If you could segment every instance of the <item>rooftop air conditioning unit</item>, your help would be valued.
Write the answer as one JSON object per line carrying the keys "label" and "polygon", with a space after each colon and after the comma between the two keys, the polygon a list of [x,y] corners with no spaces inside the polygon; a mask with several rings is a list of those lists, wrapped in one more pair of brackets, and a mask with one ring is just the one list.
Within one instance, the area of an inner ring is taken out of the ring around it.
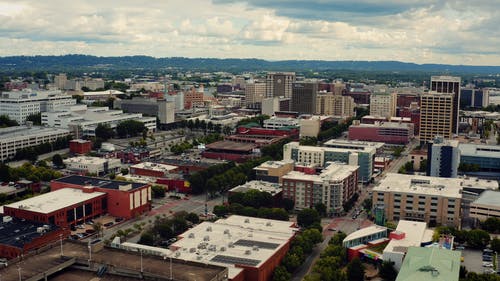
{"label": "rooftop air conditioning unit", "polygon": [[250,255],[251,254],[251,250],[246,250],[245,253],[245,255]]}
{"label": "rooftop air conditioning unit", "polygon": [[207,235],[205,236],[204,236],[203,240],[206,241],[210,241],[210,237]]}
{"label": "rooftop air conditioning unit", "polygon": [[188,238],[194,238],[195,237],[194,233],[190,233],[188,236]]}

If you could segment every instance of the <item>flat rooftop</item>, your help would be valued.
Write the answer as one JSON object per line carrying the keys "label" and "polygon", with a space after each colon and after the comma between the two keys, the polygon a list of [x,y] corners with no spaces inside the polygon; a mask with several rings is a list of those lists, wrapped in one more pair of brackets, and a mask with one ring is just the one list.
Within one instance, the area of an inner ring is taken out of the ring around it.
{"label": "flat rooftop", "polygon": [[271,169],[283,167],[283,166],[288,164],[292,164],[295,162],[292,160],[281,160],[279,161],[267,161],[254,168],[255,169]]}
{"label": "flat rooftop", "polygon": [[432,241],[432,237],[433,231],[427,228],[427,224],[424,222],[409,221],[405,220],[400,220],[395,231],[405,233],[405,238],[398,240],[392,238],[384,250],[384,252],[396,252],[405,253],[409,247],[413,246],[420,247],[422,242],[428,242]]}
{"label": "flat rooftop", "polygon": [[487,205],[491,206],[500,207],[500,192],[496,191],[489,190],[485,190],[479,197],[479,198],[474,201],[473,204]]}
{"label": "flat rooftop", "polygon": [[293,222],[287,222],[238,216],[232,216],[226,219],[221,219],[214,223],[210,222],[204,222],[187,231],[181,235],[182,238],[172,245],[170,249],[175,249],[174,256],[179,259],[188,260],[228,267],[229,272],[229,279],[234,278],[244,269],[238,266],[259,267],[276,253],[280,249],[285,246],[294,235],[296,228],[293,228]]}
{"label": "flat rooftop", "polygon": [[350,234],[344,238],[343,242],[361,238],[367,236],[371,235],[385,231],[387,231],[387,229],[388,228],[377,225],[371,225],[373,226],[366,227],[356,231]]}
{"label": "flat rooftop", "polygon": [[412,129],[413,125],[412,123],[408,123],[388,122],[379,122],[381,123],[369,124],[363,123],[356,125],[352,125],[349,127],[373,128],[385,128],[404,129]]}
{"label": "flat rooftop", "polygon": [[101,165],[107,162],[108,162],[109,159],[102,158],[98,157],[82,156],[76,156],[78,157],[73,157],[62,160],[66,163],[75,163],[88,164]]}
{"label": "flat rooftop", "polygon": [[[8,245],[22,249],[24,245],[44,235],[46,233],[58,229],[56,225],[50,225],[28,221],[15,218],[12,218],[12,220],[5,222],[0,222],[0,244],[4,245]],[[44,233],[37,232],[41,227],[44,228]],[[4,217],[1,215],[0,220]]]}
{"label": "flat rooftop", "polygon": [[273,195],[277,194],[282,191],[282,189],[280,185],[276,183],[267,182],[265,181],[254,180],[245,183],[241,185],[235,187],[229,190],[229,192],[232,192],[245,193],[251,190],[257,190],[263,192],[267,192]]}
{"label": "flat rooftop", "polygon": [[12,208],[27,210],[44,214],[48,214],[66,207],[81,203],[86,201],[92,199],[105,195],[106,193],[94,191],[96,192],[86,193],[79,189],[67,188],[57,190],[43,194],[27,199],[6,205],[4,206]]}
{"label": "flat rooftop", "polygon": [[307,151],[323,152],[327,151],[328,152],[339,152],[343,153],[348,152],[357,153],[362,152],[367,153],[371,153],[375,154],[376,150],[376,146],[362,146],[356,145],[352,146],[346,145],[336,146],[335,144],[329,145],[325,143],[323,147],[309,146],[301,145],[300,146],[298,142],[291,142],[287,144],[293,148],[295,148]]}
{"label": "flat rooftop", "polygon": [[209,144],[207,144],[206,147],[208,149],[223,150],[232,151],[251,152],[255,147],[256,149],[257,145],[253,143],[246,143],[230,141],[219,141]]}
{"label": "flat rooftop", "polygon": [[396,281],[410,281],[433,280],[454,281],[459,280],[459,275],[461,263],[460,259],[461,255],[461,252],[442,249],[431,247],[410,247],[406,255],[398,275]]}
{"label": "flat rooftop", "polygon": [[99,178],[90,177],[75,175],[71,175],[69,176],[53,180],[53,182],[58,182],[76,185],[85,186],[91,186],[103,188],[108,189],[118,189],[122,186],[132,185],[132,189],[136,189],[144,186],[146,184],[140,183],[110,180]]}
{"label": "flat rooftop", "polygon": [[500,158],[500,146],[498,145],[488,145],[476,144],[462,143],[458,146],[461,152],[461,156],[472,156],[477,157],[496,158]]}
{"label": "flat rooftop", "polygon": [[59,133],[70,133],[70,131],[66,129],[54,128],[50,128],[38,126],[34,126],[30,127],[26,126],[13,126],[15,127],[0,128],[0,142],[5,139],[20,137],[38,136],[45,135],[51,135]]}
{"label": "flat rooftop", "polygon": [[363,147],[375,147],[376,149],[380,149],[386,144],[382,142],[375,142],[359,141],[349,140],[333,139],[324,143],[324,146],[329,147],[343,147],[354,148],[363,149]]}
{"label": "flat rooftop", "polygon": [[372,190],[375,192],[390,192],[427,195],[439,196],[455,198],[460,198],[462,197],[461,193],[463,180],[459,178],[444,178],[415,175],[409,175],[393,173],[387,173],[385,177],[381,179],[378,185]]}
{"label": "flat rooftop", "polygon": [[155,171],[164,172],[169,172],[174,170],[178,168],[177,166],[170,165],[158,163],[146,162],[143,162],[130,166],[130,168],[134,168],[151,170]]}

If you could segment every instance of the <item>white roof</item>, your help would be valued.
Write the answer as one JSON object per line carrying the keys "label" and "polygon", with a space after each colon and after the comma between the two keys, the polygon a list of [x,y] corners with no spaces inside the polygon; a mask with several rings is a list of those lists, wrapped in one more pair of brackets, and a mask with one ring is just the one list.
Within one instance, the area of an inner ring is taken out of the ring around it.
{"label": "white roof", "polygon": [[415,175],[410,175],[391,173],[387,173],[386,175],[373,190],[375,192],[390,192],[414,194],[430,195],[456,198],[460,198],[462,197],[461,193],[463,180],[459,178],[444,178]]}
{"label": "white roof", "polygon": [[405,237],[401,240],[393,239],[390,241],[384,250],[384,252],[406,252],[408,247],[413,246],[420,247],[422,242],[427,242],[428,237],[427,233],[427,226],[425,222],[418,222],[414,221],[400,220],[396,229],[396,231],[405,233]]}
{"label": "white roof", "polygon": [[351,175],[355,171],[359,168],[359,166],[330,163],[319,175],[313,174],[307,174],[302,172],[296,171],[292,171],[288,173],[281,178],[286,179],[291,179],[309,181],[315,181],[319,182],[328,181],[336,181],[343,180]]}
{"label": "white roof", "polygon": [[259,267],[269,259],[273,257],[275,253],[285,246],[292,237],[297,229],[291,227],[294,222],[287,222],[249,217],[237,216],[232,216],[226,219],[220,219],[214,223],[210,222],[204,222],[200,224],[180,235],[181,239],[171,245],[171,249],[174,250],[174,257],[182,259],[228,267],[229,280],[238,275],[244,269],[234,266],[237,264],[244,264],[251,267]]}
{"label": "white roof", "polygon": [[142,162],[131,166],[130,168],[134,168],[150,170],[164,172],[168,172],[174,170],[178,168],[177,166],[170,165],[158,163],[146,162]]}
{"label": "white roof", "polygon": [[63,160],[64,163],[67,164],[73,163],[86,164],[102,165],[110,160],[108,159],[98,157],[82,156],[78,156],[76,157],[68,158]]}
{"label": "white roof", "polygon": [[5,206],[18,209],[22,209],[45,214],[49,214],[50,213],[66,207],[81,203],[90,199],[92,199],[107,194],[102,192],[97,192],[85,193],[79,189],[68,188],[64,188],[37,196],[31,198],[6,205]]}
{"label": "white roof", "polygon": [[262,192],[267,192],[271,194],[276,194],[282,191],[282,190],[281,186],[277,183],[266,182],[266,181],[253,180],[245,183],[241,185],[235,187],[229,190],[231,192],[245,192],[249,190],[249,189],[258,190]]}
{"label": "white roof", "polygon": [[293,160],[281,160],[279,161],[267,161],[256,167],[253,169],[262,169],[277,168],[281,167],[287,164],[290,164],[294,162]]}
{"label": "white roof", "polygon": [[373,226],[366,227],[356,231],[352,233],[345,237],[346,238],[342,241],[345,243],[347,241],[353,240],[371,235],[384,231],[387,231],[387,229],[388,228],[377,225],[371,225]]}
{"label": "white roof", "polygon": [[497,208],[500,207],[500,192],[496,191],[489,190],[485,190],[479,197],[479,198],[474,201],[473,204],[477,204],[484,205],[493,206]]}

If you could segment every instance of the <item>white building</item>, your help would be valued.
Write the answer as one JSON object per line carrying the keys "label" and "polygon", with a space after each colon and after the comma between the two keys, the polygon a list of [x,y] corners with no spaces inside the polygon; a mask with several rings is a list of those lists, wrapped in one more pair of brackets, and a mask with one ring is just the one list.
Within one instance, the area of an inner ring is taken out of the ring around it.
{"label": "white building", "polygon": [[373,116],[391,117],[396,115],[397,94],[395,93],[387,94],[389,93],[376,93],[371,95],[370,100],[370,115]]}
{"label": "white building", "polygon": [[112,173],[117,173],[121,167],[121,163],[120,159],[110,158],[109,159],[96,157],[83,156],[79,156],[62,160],[65,164],[67,169],[79,173],[87,174],[91,173],[100,176]]}
{"label": "white building", "polygon": [[66,107],[60,110],[51,112],[46,112],[42,113],[42,124],[48,126],[58,128],[67,128],[72,130],[78,137],[85,136],[95,136],[95,128],[100,124],[109,124],[111,128],[116,128],[117,124],[124,121],[131,120],[142,122],[149,131],[156,131],[156,117],[144,117],[139,113],[131,114],[125,113],[121,110],[111,110],[107,107],[88,107],[85,105],[78,105],[76,106]]}
{"label": "white building", "polygon": [[286,117],[287,118],[281,117],[271,117],[270,119],[266,119],[263,123],[263,127],[269,129],[276,129],[289,126],[297,126],[300,124],[299,123],[298,119],[294,118]]}
{"label": "white building", "polygon": [[245,193],[249,191],[250,190],[257,190],[261,192],[267,192],[273,196],[277,194],[281,193],[282,189],[280,185],[281,184],[257,180],[253,180],[245,183],[241,185],[235,187],[229,190],[229,193]]}
{"label": "white building", "polygon": [[266,83],[264,82],[257,81],[254,81],[247,83],[245,89],[245,103],[247,107],[252,108],[260,108],[261,106],[262,100],[265,98],[266,94]]}
{"label": "white building", "polygon": [[5,161],[14,157],[18,149],[32,147],[43,143],[52,142],[60,138],[70,135],[70,131],[66,129],[62,129],[38,127],[16,126],[17,127],[0,128],[0,161]]}
{"label": "white building", "polygon": [[22,90],[24,91],[2,92],[0,98],[0,114],[9,116],[10,119],[15,120],[20,124],[24,124],[28,116],[42,112],[51,111],[55,110],[63,106],[72,105],[76,104],[76,100],[69,95],[64,94],[60,91],[42,91]]}

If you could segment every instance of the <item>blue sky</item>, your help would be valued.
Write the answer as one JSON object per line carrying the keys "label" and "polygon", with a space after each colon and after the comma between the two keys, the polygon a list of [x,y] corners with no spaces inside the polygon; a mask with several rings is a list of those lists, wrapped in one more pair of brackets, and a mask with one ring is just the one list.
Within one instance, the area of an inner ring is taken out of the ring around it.
{"label": "blue sky", "polygon": [[54,55],[77,53],[105,56],[134,55],[149,55],[157,57],[183,56],[188,57],[245,58],[260,58],[272,60],[296,59],[349,60],[395,60],[420,63],[437,63],[479,65],[500,65],[500,18],[497,14],[500,7],[498,0],[450,1],[428,0],[361,0],[357,1],[339,0],[255,0],[241,1],[219,0],[160,0],[82,1],[78,0],[10,1],[0,0],[0,56],[17,55]]}

